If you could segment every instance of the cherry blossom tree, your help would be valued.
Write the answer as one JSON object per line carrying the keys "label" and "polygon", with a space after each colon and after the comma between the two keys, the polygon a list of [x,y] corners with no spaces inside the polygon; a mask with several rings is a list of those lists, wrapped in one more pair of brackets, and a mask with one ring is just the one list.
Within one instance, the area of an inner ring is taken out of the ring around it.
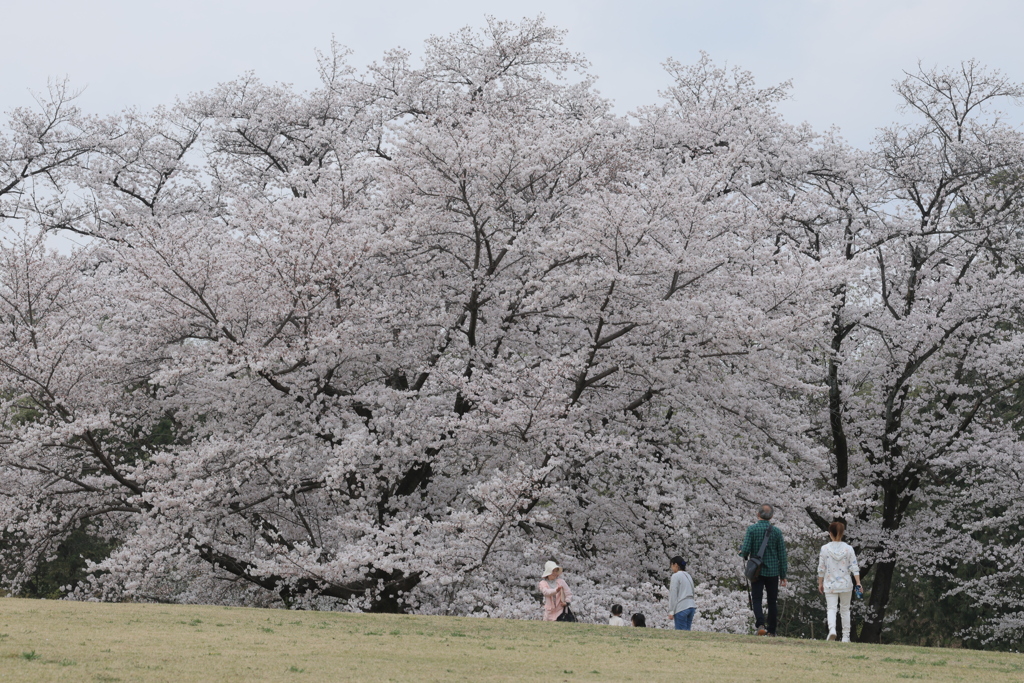
{"label": "cherry blossom tree", "polygon": [[745,73],[675,65],[668,103],[621,120],[593,90],[582,59],[561,48],[561,34],[536,20],[432,39],[419,69],[398,51],[357,77],[338,48],[321,58],[323,89],[303,96],[247,78],[167,109],[123,115],[79,177],[84,217],[68,227],[94,241],[69,259],[51,258],[33,241],[6,252],[10,261],[6,301],[9,312],[24,311],[41,291],[52,305],[9,323],[11,338],[46,337],[4,350],[7,395],[3,468],[12,473],[4,510],[21,562],[8,580],[16,586],[70,529],[86,520],[123,542],[78,594],[116,598],[341,604],[363,609],[530,615],[536,567],[554,554],[598,595],[654,601],[665,560],[681,548],[707,558],[698,572],[712,581],[732,575],[736,517],[773,487],[776,493],[804,481],[815,452],[798,435],[806,426],[800,407],[808,373],[805,347],[818,324],[812,303],[817,265],[778,245],[771,221],[791,196],[811,133],[785,125],[772,109],[782,90],[757,90]]}
{"label": "cherry blossom tree", "polygon": [[861,640],[877,642],[881,636],[895,574],[951,576],[963,565],[985,568],[972,580],[957,586],[999,616],[974,635],[1011,636],[1021,617],[1020,584],[1013,567],[1024,549],[1018,523],[1022,493],[1019,440],[1022,288],[1020,226],[1024,149],[1020,132],[1003,123],[992,107],[1000,98],[1021,98],[1024,89],[970,61],[953,70],[919,70],[896,86],[915,122],[883,130],[871,155],[854,153],[837,143],[822,145],[817,183],[832,198],[830,211],[791,216],[803,235],[794,239],[830,272],[833,301],[826,381],[828,404],[820,431],[831,452],[826,481],[832,496],[807,510],[823,530],[833,516],[847,518],[871,585]]}
{"label": "cherry blossom tree", "polygon": [[[247,76],[168,107],[97,121],[44,106],[42,115],[20,114],[0,149],[11,189],[46,178],[45,201],[3,203],[9,229],[0,257],[0,507],[3,584],[17,590],[70,533],[84,526],[117,545],[71,597],[538,617],[534,588],[543,562],[555,556],[568,571],[586,615],[597,617],[616,600],[656,614],[668,558],[682,551],[699,579],[703,628],[747,629],[736,549],[756,503],[774,499],[788,537],[801,544],[834,516],[846,516],[873,580],[864,638],[878,639],[896,567],[945,573],[951,560],[1003,564],[962,591],[1007,607],[1020,540],[1005,523],[1019,512],[1019,479],[998,473],[1016,459],[1017,252],[1021,147],[1016,133],[979,113],[993,97],[1020,94],[1011,84],[971,64],[960,76],[921,73],[901,90],[928,123],[884,132],[876,153],[862,153],[782,119],[774,109],[789,87],[758,88],[746,71],[721,69],[705,56],[693,67],[670,62],[663,101],[621,118],[596,91],[583,58],[564,49],[561,32],[539,21],[491,22],[427,41],[422,65],[398,50],[357,74],[338,45],[320,57],[321,88],[303,94]],[[46,250],[45,235],[70,230],[87,242],[64,256]],[[988,626],[996,636],[1015,624],[1012,609]]]}

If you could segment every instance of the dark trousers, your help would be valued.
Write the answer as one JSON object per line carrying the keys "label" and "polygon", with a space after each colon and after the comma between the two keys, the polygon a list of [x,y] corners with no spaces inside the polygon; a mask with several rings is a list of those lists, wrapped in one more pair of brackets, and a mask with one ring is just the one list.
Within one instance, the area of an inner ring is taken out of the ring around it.
{"label": "dark trousers", "polygon": [[751,584],[753,609],[757,629],[766,624],[762,606],[762,594],[767,591],[767,621],[766,630],[772,635],[776,634],[778,613],[777,608],[777,603],[779,584],[779,576],[761,576]]}

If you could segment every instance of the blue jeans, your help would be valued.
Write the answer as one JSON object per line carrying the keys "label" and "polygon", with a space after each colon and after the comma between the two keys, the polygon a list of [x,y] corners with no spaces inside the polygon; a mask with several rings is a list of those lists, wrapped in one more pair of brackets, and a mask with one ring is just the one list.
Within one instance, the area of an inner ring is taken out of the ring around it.
{"label": "blue jeans", "polygon": [[676,630],[691,630],[692,623],[695,613],[695,608],[688,608],[674,614],[674,622]]}

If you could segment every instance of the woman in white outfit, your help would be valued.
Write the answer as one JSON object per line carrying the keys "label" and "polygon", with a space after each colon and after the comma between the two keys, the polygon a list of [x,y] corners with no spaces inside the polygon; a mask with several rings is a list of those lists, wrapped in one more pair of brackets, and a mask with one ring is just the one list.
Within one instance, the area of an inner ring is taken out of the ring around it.
{"label": "woman in white outfit", "polygon": [[845,524],[841,522],[833,522],[829,527],[829,535],[832,541],[821,547],[817,574],[819,593],[825,593],[827,608],[827,621],[829,629],[828,640],[835,640],[837,636],[836,623],[837,606],[841,608],[843,629],[842,642],[850,642],[852,626],[850,616],[850,605],[854,584],[860,586],[859,568],[854,549],[842,540],[845,530]]}

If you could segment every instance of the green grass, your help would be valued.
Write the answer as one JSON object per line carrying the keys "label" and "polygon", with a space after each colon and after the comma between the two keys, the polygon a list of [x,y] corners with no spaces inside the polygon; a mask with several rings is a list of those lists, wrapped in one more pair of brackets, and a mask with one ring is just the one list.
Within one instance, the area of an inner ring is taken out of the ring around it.
{"label": "green grass", "polygon": [[511,680],[566,681],[732,681],[751,683],[851,680],[867,683],[898,680],[1020,682],[1024,671],[1024,656],[1018,654],[836,643],[574,624],[458,618],[279,611],[202,606],[77,603],[0,598],[0,681],[363,681],[488,681]]}

